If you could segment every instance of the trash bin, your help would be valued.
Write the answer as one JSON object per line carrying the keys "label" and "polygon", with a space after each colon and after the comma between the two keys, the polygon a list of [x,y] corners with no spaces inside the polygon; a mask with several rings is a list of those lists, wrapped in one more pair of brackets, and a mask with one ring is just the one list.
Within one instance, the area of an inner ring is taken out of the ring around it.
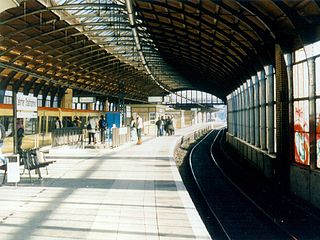
{"label": "trash bin", "polygon": [[8,156],[7,169],[7,182],[10,183],[18,183],[20,180],[19,159],[19,155],[11,155],[13,156]]}

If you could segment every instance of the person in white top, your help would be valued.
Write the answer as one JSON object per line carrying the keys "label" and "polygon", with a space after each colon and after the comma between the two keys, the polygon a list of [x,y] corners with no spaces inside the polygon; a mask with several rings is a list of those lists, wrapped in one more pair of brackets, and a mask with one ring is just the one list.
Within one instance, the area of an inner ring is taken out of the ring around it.
{"label": "person in white top", "polygon": [[56,116],[55,127],[56,129],[63,128],[63,126],[61,121],[58,116],[57,118]]}
{"label": "person in white top", "polygon": [[140,118],[139,114],[137,114],[136,122],[137,134],[138,140],[137,145],[143,144],[142,143],[142,133],[143,121],[141,117]]}
{"label": "person in white top", "polygon": [[97,123],[95,119],[91,117],[90,119],[89,117],[89,121],[87,125],[87,128],[89,136],[89,143],[87,144],[96,143],[95,139],[95,135],[97,127]]}

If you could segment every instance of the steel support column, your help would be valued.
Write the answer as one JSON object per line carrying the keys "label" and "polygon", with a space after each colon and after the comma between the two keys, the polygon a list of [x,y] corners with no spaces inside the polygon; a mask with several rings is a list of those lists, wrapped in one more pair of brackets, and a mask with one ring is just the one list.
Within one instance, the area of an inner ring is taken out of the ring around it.
{"label": "steel support column", "polygon": [[241,125],[242,131],[241,138],[242,140],[246,140],[246,116],[245,105],[246,107],[245,102],[245,90],[244,92],[245,85],[241,85],[240,87],[241,91],[240,98],[241,96],[241,102],[242,108],[241,112],[242,122],[242,127]]}
{"label": "steel support column", "polygon": [[310,146],[310,167],[312,170],[316,169],[317,160],[316,129],[316,97],[315,99],[316,93],[316,71],[315,60],[316,59],[312,58],[308,60],[309,78],[309,112],[310,116],[309,120],[310,132],[310,138],[309,142]]}
{"label": "steel support column", "polygon": [[260,110],[259,85],[259,79],[257,75],[254,78],[254,120],[255,134],[254,143],[256,147],[260,147]]}
{"label": "steel support column", "polygon": [[267,122],[266,115],[266,86],[265,71],[262,71],[260,77],[260,83],[259,87],[260,95],[260,142],[261,148],[262,150],[266,150],[266,120]]}
{"label": "steel support column", "polygon": [[267,90],[268,94],[267,95],[267,104],[268,102],[267,111],[268,112],[267,121],[268,132],[267,143],[268,153],[274,153],[275,150],[274,145],[274,83],[273,66],[271,65],[268,66],[267,85]]}
{"label": "steel support column", "polygon": [[250,140],[250,110],[249,105],[250,101],[249,94],[249,85],[248,80],[245,84],[245,109],[246,113],[245,115],[246,133],[245,139],[249,144]]}
{"label": "steel support column", "polygon": [[291,53],[287,54],[286,53],[287,65],[288,85],[288,90],[289,110],[289,143],[288,141],[289,149],[289,157],[290,161],[294,161],[294,104],[293,85],[293,57]]}
{"label": "steel support column", "polygon": [[254,91],[253,82],[252,78],[250,78],[249,83],[249,102],[250,120],[250,144],[254,145],[255,143],[255,124],[254,107]]}
{"label": "steel support column", "polygon": [[237,107],[237,113],[236,111],[237,117],[236,121],[237,127],[237,137],[239,138],[241,137],[242,125],[241,109],[242,105],[241,107],[240,94],[240,92],[239,87],[236,91],[236,95]]}

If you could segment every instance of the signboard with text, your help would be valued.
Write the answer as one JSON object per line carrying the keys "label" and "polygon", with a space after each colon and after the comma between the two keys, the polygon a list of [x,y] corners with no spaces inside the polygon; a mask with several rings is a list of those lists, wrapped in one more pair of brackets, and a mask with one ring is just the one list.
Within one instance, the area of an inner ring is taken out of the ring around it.
{"label": "signboard with text", "polygon": [[148,102],[157,103],[161,103],[163,99],[162,96],[150,96],[152,97],[148,97]]}
{"label": "signboard with text", "polygon": [[94,97],[79,97],[79,103],[95,103],[96,102],[96,98]]}
{"label": "signboard with text", "polygon": [[37,101],[38,101],[36,97],[29,96],[17,94],[17,118],[37,118]]}
{"label": "signboard with text", "polygon": [[37,111],[37,98],[35,97],[23,95],[18,94],[20,95],[17,95],[17,111]]}

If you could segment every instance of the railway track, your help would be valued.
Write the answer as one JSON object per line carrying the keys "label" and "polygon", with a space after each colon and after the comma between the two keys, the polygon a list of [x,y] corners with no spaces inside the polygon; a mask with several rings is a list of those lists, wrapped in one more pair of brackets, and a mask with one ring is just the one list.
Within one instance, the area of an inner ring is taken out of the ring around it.
{"label": "railway track", "polygon": [[[210,211],[214,217],[219,228],[213,234],[213,239],[230,239],[253,240],[257,239],[262,240],[293,239],[310,239],[297,237],[297,233],[286,227],[282,220],[277,218],[272,212],[268,212],[260,201],[256,201],[251,195],[247,194],[245,189],[244,189],[228,176],[217,158],[220,160],[225,157],[221,151],[212,152],[216,145],[220,145],[220,140],[224,130],[215,130],[210,133],[194,146],[190,153],[189,162],[191,171],[197,186]],[[228,169],[227,173],[230,173],[230,169]],[[320,239],[318,238],[309,238],[312,239]]]}

